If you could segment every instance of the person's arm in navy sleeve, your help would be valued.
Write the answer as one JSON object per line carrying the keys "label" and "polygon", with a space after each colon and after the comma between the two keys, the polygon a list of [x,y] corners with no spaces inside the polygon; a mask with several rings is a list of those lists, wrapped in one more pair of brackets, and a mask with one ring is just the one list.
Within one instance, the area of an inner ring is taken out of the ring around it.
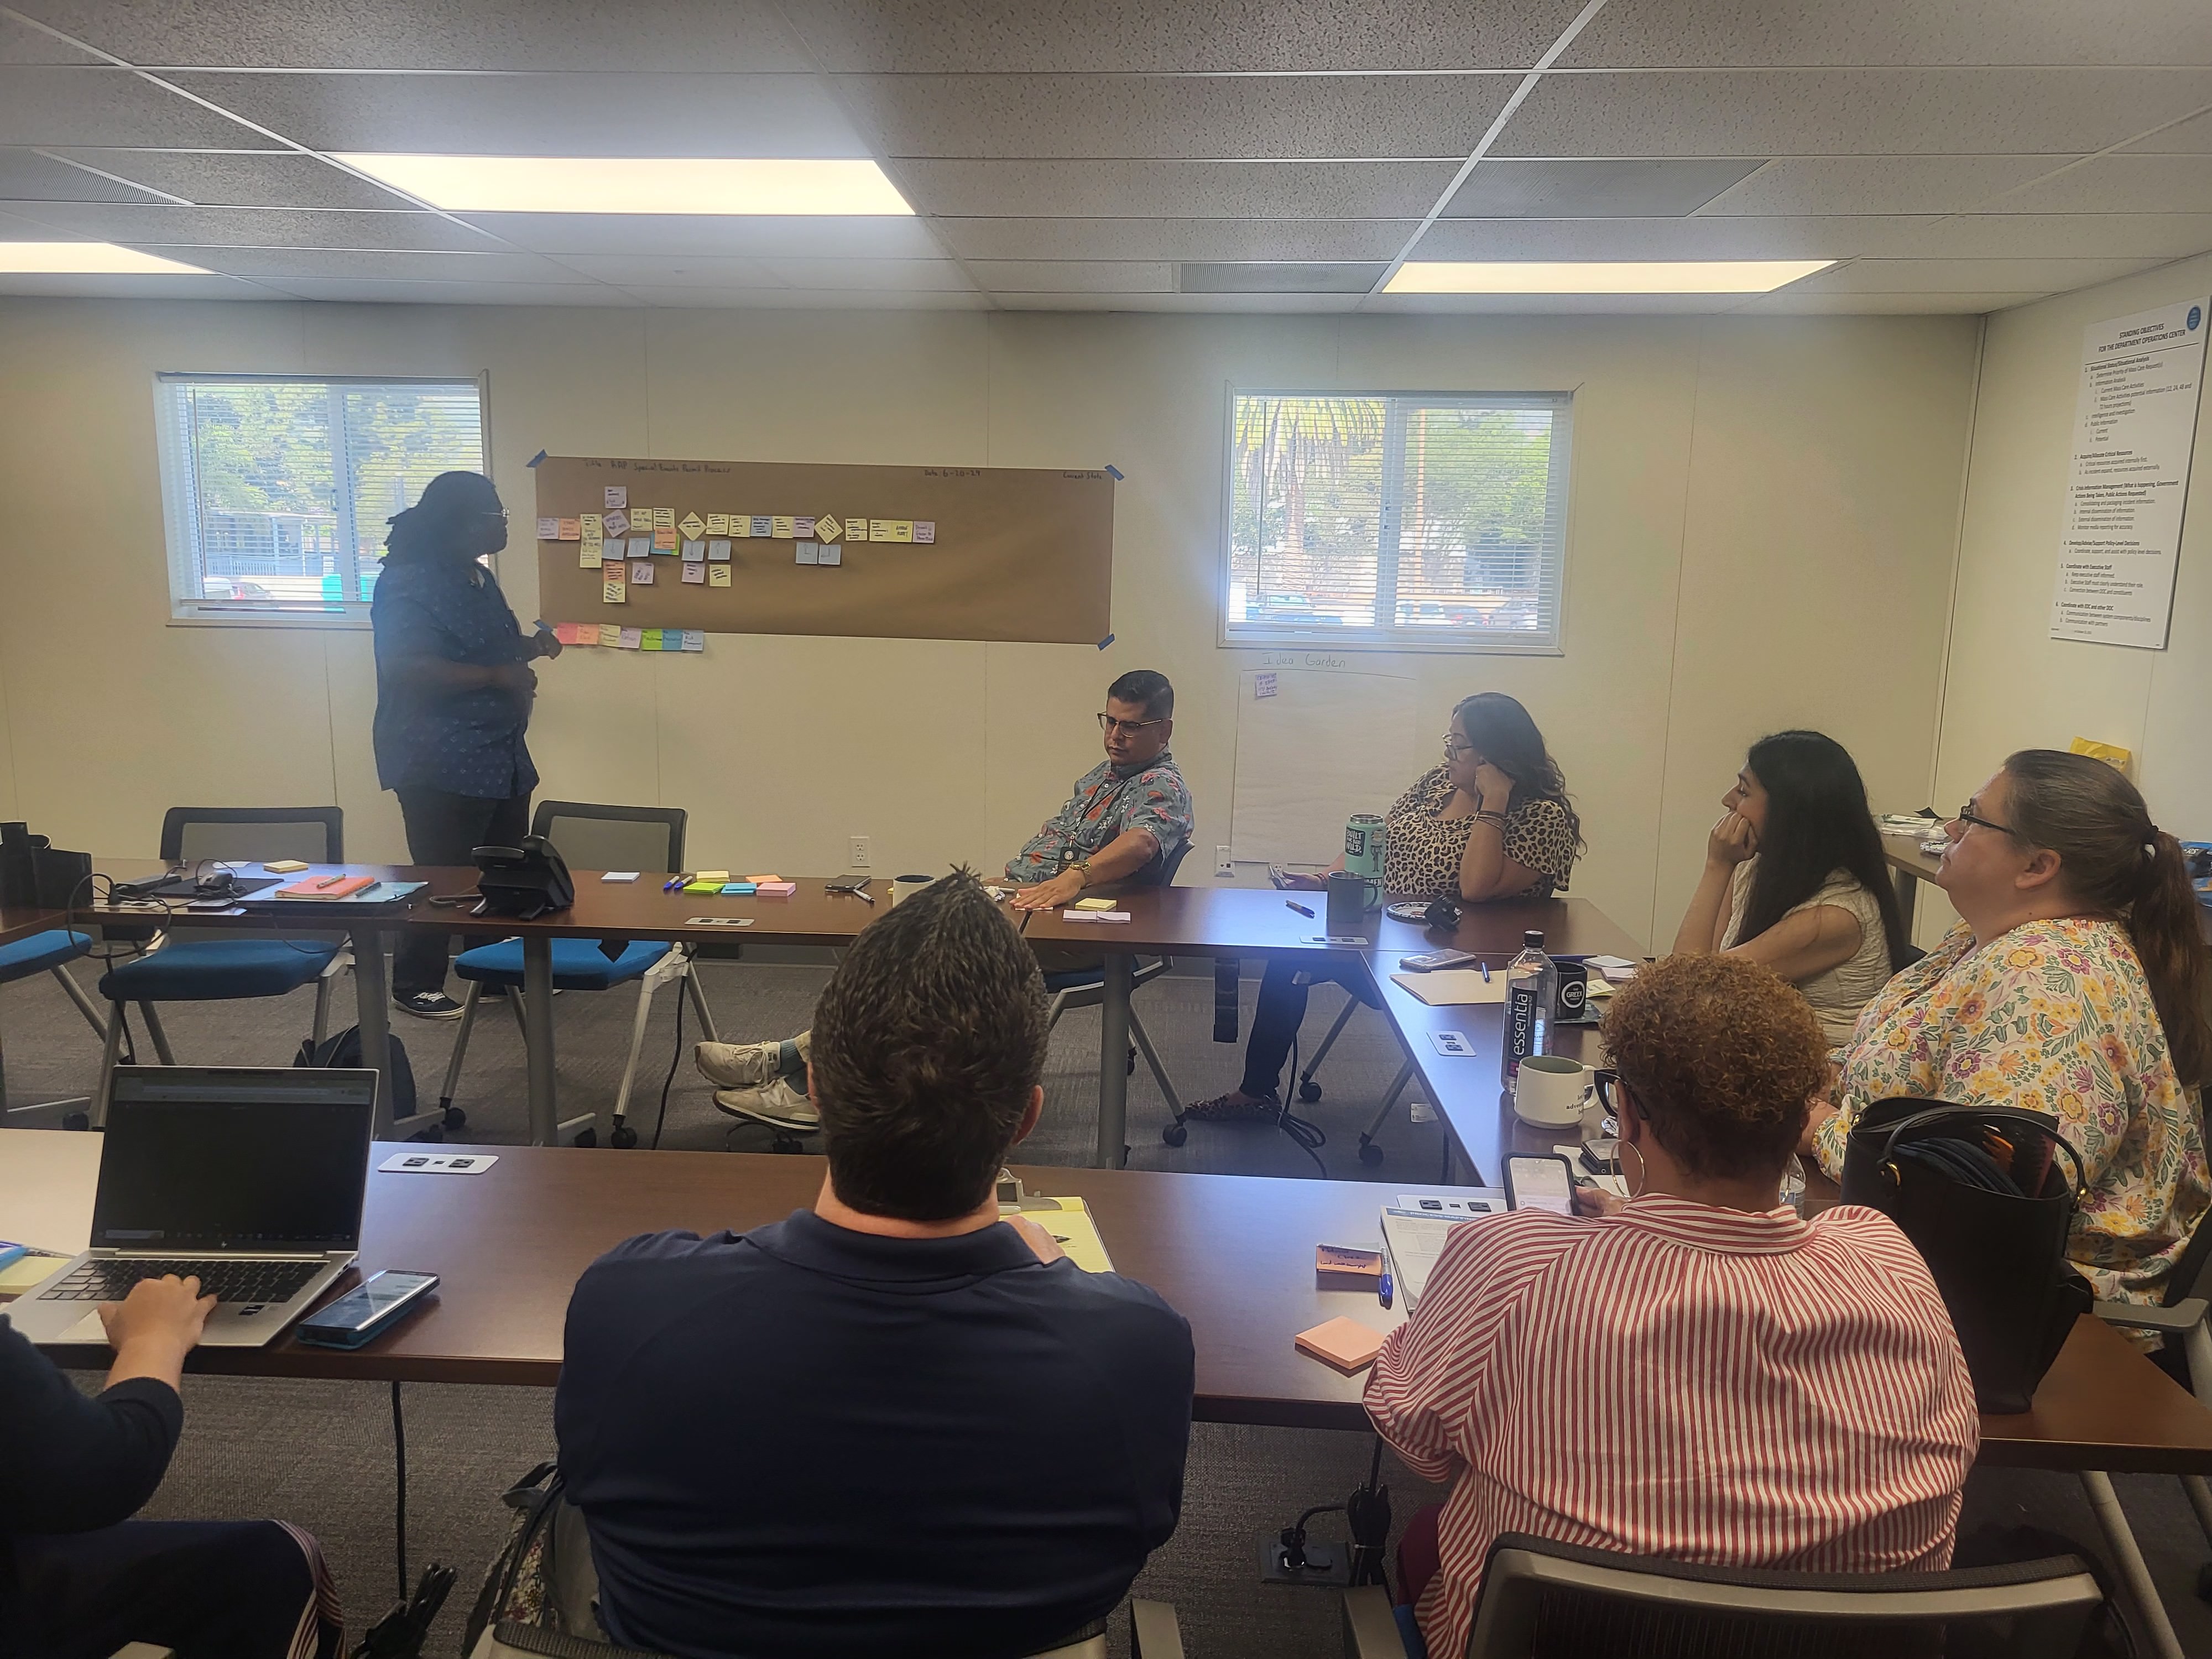
{"label": "person's arm in navy sleeve", "polygon": [[[418,598],[393,593],[375,614],[375,651],[380,678],[400,693],[416,697],[434,697],[495,688],[525,696],[535,689],[535,675],[520,659],[486,666],[460,660],[450,653],[456,648],[430,606]],[[525,658],[540,654],[534,644],[526,647],[518,635],[517,652]]]}
{"label": "person's arm in navy sleeve", "polygon": [[116,1524],[131,1516],[158,1489],[181,1431],[184,1408],[177,1388],[184,1355],[195,1344],[214,1298],[197,1297],[197,1283],[168,1279],[140,1284],[126,1302],[101,1309],[118,1354],[104,1393],[88,1399],[38,1349],[0,1317],[0,1533],[75,1533]]}

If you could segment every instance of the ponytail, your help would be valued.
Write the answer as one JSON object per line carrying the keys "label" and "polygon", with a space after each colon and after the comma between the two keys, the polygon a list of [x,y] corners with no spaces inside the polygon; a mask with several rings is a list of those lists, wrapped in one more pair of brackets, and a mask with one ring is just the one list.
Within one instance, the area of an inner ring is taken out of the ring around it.
{"label": "ponytail", "polygon": [[2145,973],[2178,1078],[2185,1087],[2197,1088],[2212,1076],[2212,961],[2200,928],[2198,906],[2179,842],[2155,826],[2138,791],[2122,774],[2103,762],[2065,751],[2028,749],[2008,757],[2003,771],[2012,780],[2011,815],[2016,833],[2031,845],[2057,853],[2065,888],[2087,908],[2123,921]]}

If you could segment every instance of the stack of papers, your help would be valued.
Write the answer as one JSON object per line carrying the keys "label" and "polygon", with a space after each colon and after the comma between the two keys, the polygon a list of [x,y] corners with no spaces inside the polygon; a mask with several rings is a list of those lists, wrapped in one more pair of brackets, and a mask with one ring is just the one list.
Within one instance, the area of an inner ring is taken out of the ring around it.
{"label": "stack of papers", "polygon": [[[1469,1224],[1474,1216],[1428,1212],[1404,1206],[1408,1200],[1401,1196],[1401,1206],[1384,1208],[1380,1214],[1384,1246],[1390,1261],[1395,1292],[1410,1318],[1453,1226]],[[1506,1203],[1503,1191],[1474,1195],[1466,1207],[1472,1212],[1479,1202],[1490,1212],[1504,1212]]]}
{"label": "stack of papers", "polygon": [[1422,974],[1393,973],[1392,981],[1429,1006],[1503,1004],[1505,999],[1506,975],[1494,969],[1486,977],[1480,969],[1447,969]]}

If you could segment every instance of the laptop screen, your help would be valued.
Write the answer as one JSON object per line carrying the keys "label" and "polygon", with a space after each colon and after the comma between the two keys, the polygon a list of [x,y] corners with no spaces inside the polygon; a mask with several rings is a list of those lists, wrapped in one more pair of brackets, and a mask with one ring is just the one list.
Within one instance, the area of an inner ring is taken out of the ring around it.
{"label": "laptop screen", "polygon": [[368,1071],[170,1067],[121,1067],[115,1074],[94,1206],[92,1246],[137,1250],[322,1250],[354,1249],[358,1243],[370,1147],[376,1073]]}

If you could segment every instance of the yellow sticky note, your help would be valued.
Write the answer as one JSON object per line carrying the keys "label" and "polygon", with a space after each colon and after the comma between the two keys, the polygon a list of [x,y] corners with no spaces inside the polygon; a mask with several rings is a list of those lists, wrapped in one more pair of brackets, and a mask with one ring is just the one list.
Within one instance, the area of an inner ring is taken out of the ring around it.
{"label": "yellow sticky note", "polygon": [[653,524],[655,531],[672,530],[677,527],[674,509],[670,507],[657,507],[653,508]]}
{"label": "yellow sticky note", "polygon": [[728,536],[731,532],[731,516],[726,513],[710,513],[705,515],[705,533],[709,536]]}
{"label": "yellow sticky note", "polygon": [[869,540],[878,542],[890,542],[896,539],[894,532],[895,521],[889,520],[874,520],[870,521]]}
{"label": "yellow sticky note", "polygon": [[1110,911],[1116,908],[1116,901],[1109,898],[1095,897],[1075,900],[1071,908],[1088,911]]}
{"label": "yellow sticky note", "polygon": [[727,588],[732,586],[732,566],[726,562],[710,564],[707,567],[708,584],[710,587]]}
{"label": "yellow sticky note", "polygon": [[603,602],[611,605],[627,603],[627,583],[618,580],[604,580],[603,585]]}
{"label": "yellow sticky note", "polygon": [[813,520],[813,532],[816,539],[826,542],[835,542],[839,541],[842,526],[836,517],[829,515],[821,515]]}
{"label": "yellow sticky note", "polygon": [[699,539],[703,534],[706,526],[696,513],[687,514],[677,527],[681,530],[684,538],[688,539]]}
{"label": "yellow sticky note", "polygon": [[604,537],[604,514],[596,513],[580,514],[579,520],[584,538],[587,539],[599,538]]}
{"label": "yellow sticky note", "polygon": [[891,521],[891,540],[899,543],[911,543],[914,538],[914,521],[899,520]]}
{"label": "yellow sticky note", "polygon": [[864,516],[848,516],[845,520],[843,526],[843,540],[849,542],[865,542],[870,540],[870,520]]}
{"label": "yellow sticky note", "polygon": [[618,624],[607,623],[599,625],[598,642],[600,647],[611,648],[618,646],[622,631]]}
{"label": "yellow sticky note", "polygon": [[792,539],[796,538],[795,519],[791,516],[775,515],[771,520],[771,537],[779,539]]}
{"label": "yellow sticky note", "polygon": [[2069,752],[2104,761],[2125,775],[2132,761],[2132,752],[2128,748],[2075,736],[2069,744]]}
{"label": "yellow sticky note", "polygon": [[602,544],[588,541],[580,544],[580,568],[586,569],[593,568],[601,563]]}

